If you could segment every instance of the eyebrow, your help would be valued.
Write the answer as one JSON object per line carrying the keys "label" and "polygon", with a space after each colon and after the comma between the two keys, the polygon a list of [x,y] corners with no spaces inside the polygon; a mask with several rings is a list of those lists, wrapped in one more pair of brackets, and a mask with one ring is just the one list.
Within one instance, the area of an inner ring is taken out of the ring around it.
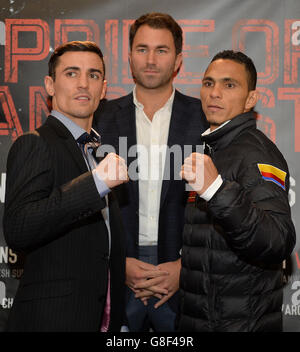
{"label": "eyebrow", "polygon": [[[161,48],[165,48],[170,49],[168,45],[161,44],[163,45],[159,45],[154,48],[158,49]],[[136,45],[137,49],[139,47],[150,47],[148,46],[150,45],[141,43]]]}
{"label": "eyebrow", "polygon": [[208,76],[206,77],[205,77],[201,80],[204,81],[206,80],[210,81],[214,81],[214,79]]}
{"label": "eyebrow", "polygon": [[[221,81],[226,82],[233,82],[237,84],[239,84],[239,83],[236,79],[229,77],[225,77],[221,79]],[[210,81],[214,82],[216,80],[209,76],[206,77],[205,77],[201,80],[204,81]]]}
{"label": "eyebrow", "polygon": [[[68,66],[62,71],[64,72],[70,70],[80,71],[80,68],[76,66]],[[92,73],[93,72],[97,72],[102,75],[103,75],[103,72],[100,70],[95,68],[91,68],[87,70],[89,71],[88,72]]]}
{"label": "eyebrow", "polygon": [[235,79],[230,77],[226,77],[221,80],[225,82],[231,81],[229,82],[240,83]]}

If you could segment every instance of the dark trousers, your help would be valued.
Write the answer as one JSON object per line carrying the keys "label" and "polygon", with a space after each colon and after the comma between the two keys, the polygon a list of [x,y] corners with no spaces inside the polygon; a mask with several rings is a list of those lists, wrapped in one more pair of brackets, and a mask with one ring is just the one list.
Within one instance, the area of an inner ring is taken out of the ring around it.
{"label": "dark trousers", "polygon": [[[127,294],[129,295],[126,310],[129,331],[135,332],[148,331],[151,329],[157,332],[171,332],[175,331],[175,323],[176,313],[172,311],[167,302],[155,310],[154,305],[159,300],[155,297],[151,297],[148,301],[148,303],[146,307],[141,300],[134,297],[135,295],[133,291],[128,288]],[[157,246],[139,246],[139,259],[144,262],[157,265]]]}

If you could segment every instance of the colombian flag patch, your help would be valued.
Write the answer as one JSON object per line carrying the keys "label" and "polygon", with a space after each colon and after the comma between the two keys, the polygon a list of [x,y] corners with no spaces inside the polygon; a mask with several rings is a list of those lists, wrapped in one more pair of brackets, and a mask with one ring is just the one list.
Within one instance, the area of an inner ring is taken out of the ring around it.
{"label": "colombian flag patch", "polygon": [[280,169],[268,164],[257,164],[263,179],[267,180],[265,181],[270,181],[275,183],[285,190],[285,181],[287,173],[283,171]]}

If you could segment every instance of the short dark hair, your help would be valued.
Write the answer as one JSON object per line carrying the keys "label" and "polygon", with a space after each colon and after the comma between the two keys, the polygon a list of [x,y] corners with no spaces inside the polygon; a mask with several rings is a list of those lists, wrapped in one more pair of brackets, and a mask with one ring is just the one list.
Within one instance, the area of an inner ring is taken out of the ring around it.
{"label": "short dark hair", "polygon": [[254,90],[256,89],[257,77],[257,72],[254,64],[251,58],[250,58],[242,52],[230,50],[225,50],[216,54],[211,61],[211,62],[215,61],[219,59],[224,59],[231,60],[244,65],[248,76],[248,89],[249,91]]}
{"label": "short dark hair", "polygon": [[182,42],[183,44],[182,30],[178,23],[169,15],[164,13],[155,12],[151,13],[148,13],[141,16],[131,25],[130,30],[129,36],[130,50],[132,50],[133,41],[138,29],[143,25],[147,25],[152,28],[157,29],[166,29],[170,31],[173,37],[176,51],[176,55],[182,52]]}
{"label": "short dark hair", "polygon": [[63,55],[65,52],[78,52],[82,51],[87,52],[93,52],[97,54],[100,58],[102,62],[103,66],[103,79],[105,76],[105,65],[102,52],[100,48],[98,47],[96,43],[89,41],[71,41],[63,44],[56,48],[52,54],[48,63],[48,73],[52,78],[55,82],[55,70],[58,63],[58,61],[59,57]]}

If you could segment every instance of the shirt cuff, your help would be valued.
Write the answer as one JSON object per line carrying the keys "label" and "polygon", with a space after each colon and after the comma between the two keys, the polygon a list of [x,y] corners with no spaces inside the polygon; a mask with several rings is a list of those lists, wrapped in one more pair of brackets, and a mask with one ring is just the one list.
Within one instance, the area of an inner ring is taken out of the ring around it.
{"label": "shirt cuff", "polygon": [[99,177],[96,171],[96,169],[94,169],[93,171],[92,169],[92,174],[99,194],[101,198],[105,197],[111,190],[107,186],[105,182]]}
{"label": "shirt cuff", "polygon": [[215,180],[200,197],[207,201],[209,201],[214,195],[221,186],[223,182],[223,181],[220,174]]}

